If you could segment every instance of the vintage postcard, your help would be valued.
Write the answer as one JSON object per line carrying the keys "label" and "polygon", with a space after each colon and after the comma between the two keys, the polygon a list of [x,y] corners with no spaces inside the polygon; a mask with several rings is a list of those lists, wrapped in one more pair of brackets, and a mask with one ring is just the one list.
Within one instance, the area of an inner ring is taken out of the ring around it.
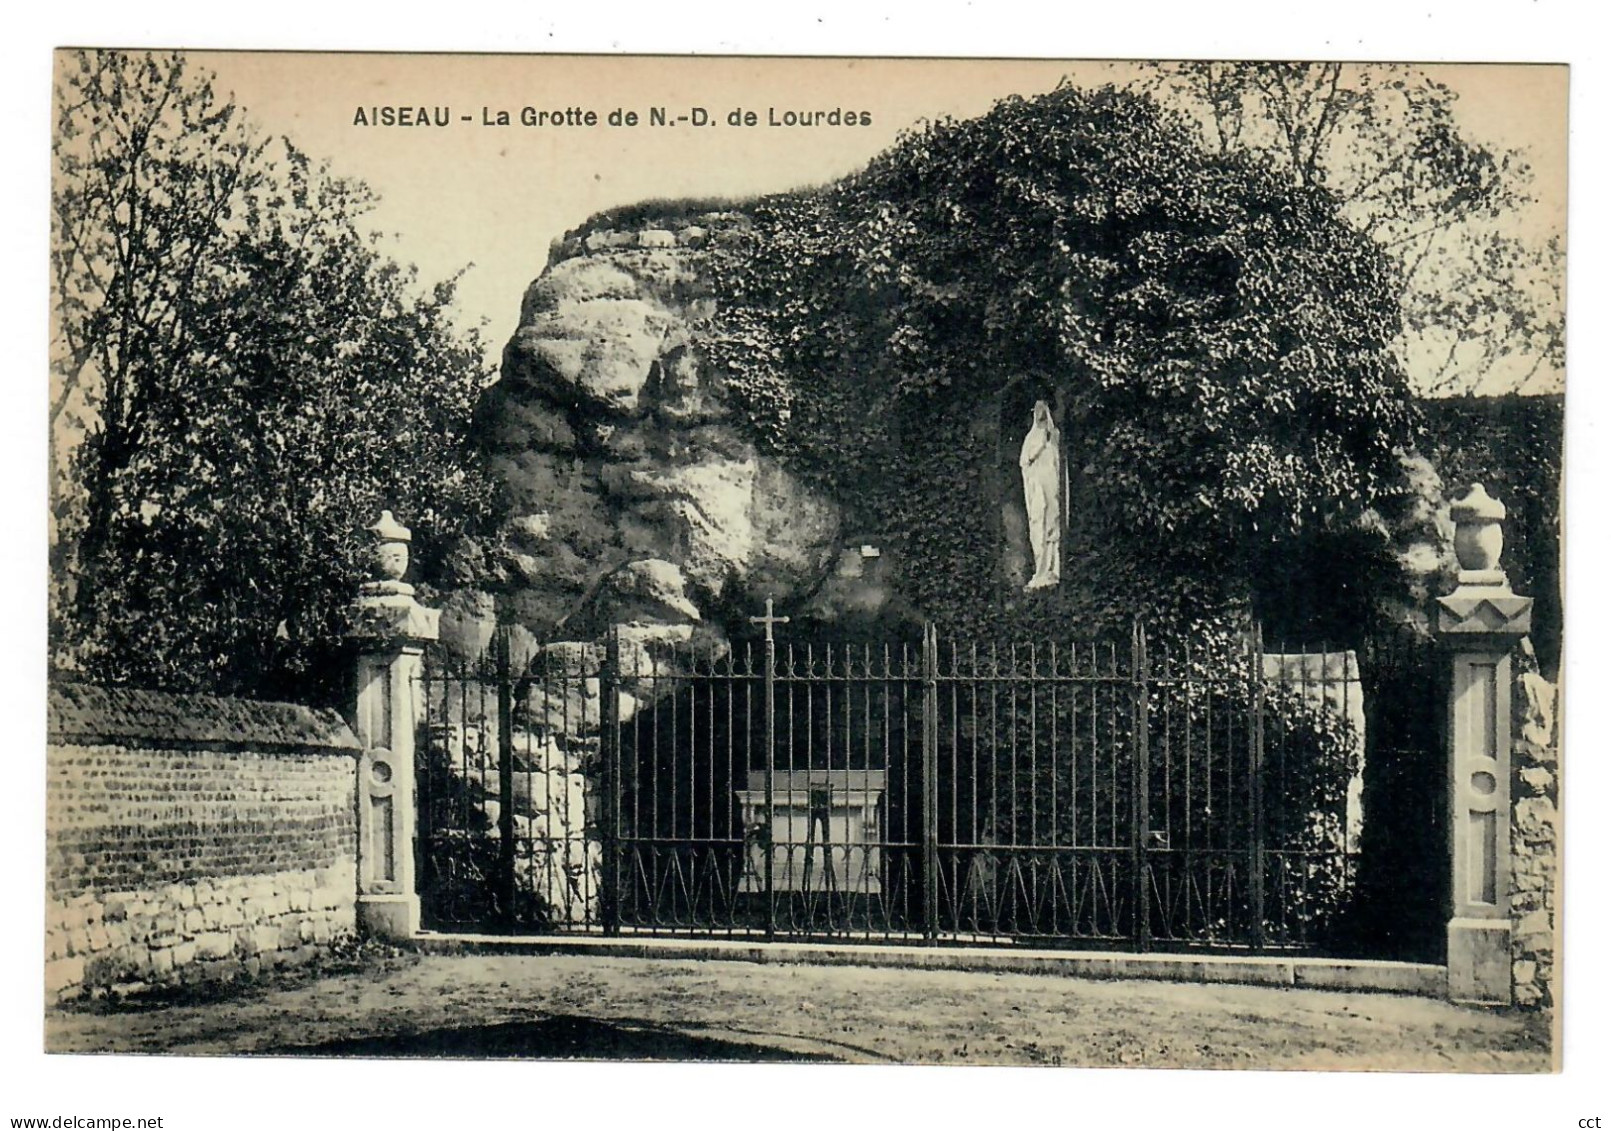
{"label": "vintage postcard", "polygon": [[68,1052],[1547,1073],[1558,1067],[1566,127],[1567,68],[1550,65],[268,53],[67,49],[55,52],[51,171],[51,496],[45,1047]]}

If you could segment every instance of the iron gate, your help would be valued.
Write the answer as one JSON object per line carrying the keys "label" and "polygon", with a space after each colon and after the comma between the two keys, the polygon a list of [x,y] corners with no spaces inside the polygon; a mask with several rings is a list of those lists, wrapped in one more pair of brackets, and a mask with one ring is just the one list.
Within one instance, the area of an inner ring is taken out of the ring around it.
{"label": "iron gate", "polygon": [[917,639],[876,643],[744,641],[722,651],[669,642],[623,626],[602,645],[569,643],[516,650],[502,633],[480,663],[460,669],[433,655],[423,674],[425,717],[418,784],[419,864],[424,920],[429,929],[1124,946],[1312,949],[1323,946],[1353,893],[1358,833],[1358,674],[1346,652],[1266,656],[1258,639],[1231,647],[1151,644],[1139,624],[1127,642],[977,646],[942,641],[931,626]]}

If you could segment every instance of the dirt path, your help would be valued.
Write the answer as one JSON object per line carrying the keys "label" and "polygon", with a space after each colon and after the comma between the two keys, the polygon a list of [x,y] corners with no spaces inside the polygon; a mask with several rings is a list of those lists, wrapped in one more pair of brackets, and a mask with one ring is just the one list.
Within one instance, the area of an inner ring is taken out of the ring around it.
{"label": "dirt path", "polygon": [[97,1011],[54,1011],[46,1018],[49,1050],[71,1052],[641,1059],[804,1060],[881,1063],[1393,1069],[1421,1071],[1538,1072],[1549,1070],[1548,1031],[1541,1018],[1508,1011],[1482,1011],[1422,998],[1249,987],[1089,981],[1033,975],[565,956],[424,955],[285,988],[246,991],[228,1001]]}

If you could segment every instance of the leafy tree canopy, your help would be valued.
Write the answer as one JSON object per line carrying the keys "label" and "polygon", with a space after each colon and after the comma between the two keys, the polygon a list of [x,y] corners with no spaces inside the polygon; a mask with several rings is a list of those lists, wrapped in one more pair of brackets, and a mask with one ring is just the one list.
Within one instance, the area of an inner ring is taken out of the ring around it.
{"label": "leafy tree canopy", "polygon": [[360,532],[385,505],[413,526],[427,572],[446,541],[475,519],[489,496],[464,439],[474,402],[488,378],[479,344],[451,326],[452,282],[425,289],[360,226],[373,197],[284,142],[266,142],[185,58],[98,52],[69,57],[59,74],[53,203],[54,379],[52,422],[60,484],[54,494],[53,658],[98,678],[256,694],[328,696],[338,667],[323,662],[338,644],[343,612],[365,570]]}
{"label": "leafy tree canopy", "polygon": [[1141,86],[1187,112],[1207,147],[1218,153],[1252,152],[1299,185],[1323,185],[1336,193],[1348,220],[1371,236],[1396,264],[1403,325],[1395,345],[1418,391],[1427,395],[1550,389],[1564,363],[1563,247],[1559,237],[1529,231],[1518,220],[1530,203],[1534,174],[1522,152],[1475,139],[1460,123],[1455,91],[1413,67],[1333,63],[1191,63],[1167,64]]}

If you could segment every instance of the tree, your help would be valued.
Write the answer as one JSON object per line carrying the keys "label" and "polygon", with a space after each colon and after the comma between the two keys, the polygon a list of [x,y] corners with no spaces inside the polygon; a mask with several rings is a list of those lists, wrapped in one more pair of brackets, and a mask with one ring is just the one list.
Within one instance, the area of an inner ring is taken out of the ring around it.
{"label": "tree", "polygon": [[1398,265],[1403,326],[1397,349],[1420,393],[1432,395],[1475,391],[1495,370],[1505,375],[1504,387],[1483,386],[1490,392],[1515,390],[1564,363],[1561,240],[1518,235],[1515,218],[1530,201],[1531,172],[1522,153],[1482,143],[1460,127],[1451,88],[1409,67],[1257,62],[1171,64],[1143,86],[1190,113],[1206,144],[1216,152],[1254,151],[1301,186],[1326,186],[1339,196],[1348,220],[1371,235]]}
{"label": "tree", "polygon": [[52,482],[58,576],[82,537],[86,556],[95,558],[116,506],[116,475],[94,474],[85,482],[71,483],[67,463],[83,435],[91,433],[95,450],[83,460],[110,469],[126,466],[141,445],[150,390],[173,384],[189,350],[187,312],[205,286],[239,204],[263,183],[263,143],[247,129],[236,106],[218,99],[208,82],[190,78],[183,57],[81,52],[60,56],[53,141],[52,230],[52,307],[50,428],[55,454]]}
{"label": "tree", "polygon": [[[458,335],[451,323],[452,282],[425,291],[358,226],[374,200],[364,185],[335,176],[287,143],[257,140],[240,113],[179,55],[164,57],[82,52],[68,63],[58,88],[57,166],[53,190],[57,386],[51,410],[67,484],[57,495],[55,658],[100,678],[260,694],[324,695],[345,606],[363,573],[362,531],[384,504],[414,525],[427,571],[448,540],[475,520],[489,496],[464,439],[474,402],[489,376],[474,335]],[[83,436],[75,445],[66,426],[80,417]]]}
{"label": "tree", "polygon": [[[939,122],[905,137],[858,175],[821,193],[763,203],[747,251],[717,273],[728,292],[712,348],[760,439],[864,509],[866,521],[904,540],[917,607],[955,624],[985,609],[997,624],[1045,625],[1052,601],[1077,620],[1108,625],[1148,609],[1170,619],[1249,599],[1283,546],[1355,531],[1361,514],[1392,496],[1400,479],[1397,451],[1411,441],[1416,419],[1404,375],[1390,348],[1400,327],[1394,275],[1378,244],[1344,218],[1338,197],[1320,185],[1297,183],[1254,153],[1211,150],[1152,99],[1111,89],[1088,93],[1066,87],[1036,99],[1008,98],[978,120]],[[1087,559],[1064,569],[1071,582],[1033,602],[1005,601],[991,569],[1000,539],[974,485],[991,456],[979,439],[978,415],[1012,380],[1027,376],[1058,406],[1094,512]]]}

